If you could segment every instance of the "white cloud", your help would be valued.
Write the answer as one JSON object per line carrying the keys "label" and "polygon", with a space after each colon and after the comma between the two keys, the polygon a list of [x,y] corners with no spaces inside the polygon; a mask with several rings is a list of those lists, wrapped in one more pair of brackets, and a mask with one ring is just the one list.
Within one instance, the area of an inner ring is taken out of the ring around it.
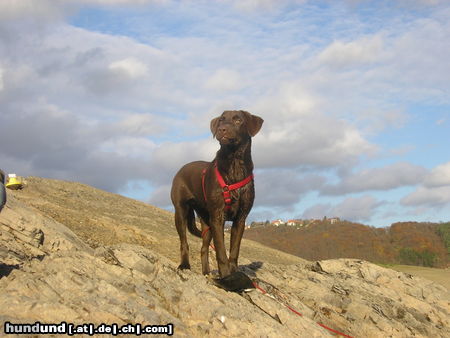
{"label": "white cloud", "polygon": [[317,204],[310,207],[303,211],[302,218],[307,219],[320,219],[324,217],[325,216],[335,217],[335,215],[331,216],[330,213],[332,208],[331,204]]}
{"label": "white cloud", "polygon": [[0,90],[1,92],[4,88],[4,72],[3,68],[0,67]]}
{"label": "white cloud", "polygon": [[179,143],[170,142],[166,142],[159,145],[152,154],[153,172],[156,168],[167,178],[171,178],[181,167],[183,165],[190,162],[198,160],[212,161],[218,148],[217,142],[210,140],[202,140],[200,141],[195,141]]}
{"label": "white cloud", "polygon": [[319,54],[317,58],[319,62],[337,68],[344,68],[352,66],[358,66],[370,64],[380,61],[383,50],[383,38],[379,35],[375,35],[366,37],[353,41],[347,42],[339,41],[335,41]]}
{"label": "white cloud", "polygon": [[150,140],[144,138],[134,137],[125,137],[121,135],[106,141],[97,147],[103,151],[122,156],[124,158],[149,158],[151,154],[156,147],[155,143]]}
{"label": "white cloud", "polygon": [[450,204],[450,162],[447,162],[432,169],[430,173],[425,178],[422,185],[413,192],[407,195],[400,200],[401,204],[405,206],[425,207],[434,208],[441,208]]}
{"label": "white cloud", "polygon": [[116,191],[125,185],[128,179],[127,172],[133,173],[136,177],[146,179],[150,177],[148,170],[149,163],[148,154],[153,148],[151,142],[143,138],[130,138],[121,134],[111,134],[108,124],[99,125],[90,125],[81,118],[56,106],[40,102],[34,102],[34,110],[29,111],[25,114],[15,114],[5,110],[0,116],[0,144],[9,144],[0,148],[0,158],[2,158],[2,168],[10,172],[15,172],[25,176],[30,175],[75,180],[111,191]]}
{"label": "white cloud", "polygon": [[306,83],[295,81],[289,81],[291,82],[282,83],[277,94],[271,97],[263,98],[260,104],[261,108],[268,112],[268,113],[275,114],[284,118],[295,118],[299,116],[310,116],[321,110],[321,106],[323,98],[312,90],[308,89],[307,82]]}
{"label": "white cloud", "polygon": [[322,194],[329,195],[341,195],[349,193],[359,192],[371,190],[388,190],[406,186],[421,184],[427,173],[425,168],[405,162],[399,162],[382,168],[376,168],[366,169],[356,173],[352,173],[342,179],[342,181],[335,185],[325,185],[321,191]]}
{"label": "white cloud", "polygon": [[272,10],[280,8],[289,4],[301,4],[306,2],[309,0],[224,0],[232,3],[237,9],[247,12],[252,12],[258,10]]}
{"label": "white cloud", "polygon": [[[411,2],[414,2],[420,5],[433,6],[443,4],[447,1],[445,0],[414,0]],[[410,5],[411,1],[409,0],[398,0],[399,2],[404,4],[406,5]]]}
{"label": "white cloud", "polygon": [[293,80],[281,84],[271,95],[263,96],[251,106],[250,111],[262,117],[265,121],[260,134],[256,135],[254,143],[254,152],[258,165],[265,168],[282,167],[300,167],[331,168],[353,166],[361,156],[370,156],[377,151],[377,147],[366,139],[363,133],[354,125],[347,120],[341,119],[331,114],[323,113],[324,104],[327,100],[322,96],[307,88],[306,82]]}
{"label": "white cloud", "polygon": [[[445,0],[392,0],[391,3],[396,4],[401,6],[405,6],[408,8],[412,6],[434,6],[445,3],[447,1]],[[348,3],[352,5],[363,3],[368,1],[366,0],[344,0]]]}
{"label": "white cloud", "polygon": [[162,4],[171,0],[0,0],[0,19],[14,20],[19,18],[48,19],[61,19],[66,13],[73,13],[76,9],[86,5],[100,5],[104,6],[127,5],[143,5],[151,3]]}
{"label": "white cloud", "polygon": [[371,196],[366,195],[361,197],[351,197],[347,198],[340,203],[334,206],[330,204],[317,204],[305,210],[302,217],[305,218],[321,218],[325,216],[330,217],[339,217],[342,219],[353,221],[367,221],[373,216],[377,208],[383,204]]}
{"label": "white cloud", "polygon": [[450,202],[450,186],[441,186],[443,187],[430,188],[424,187],[420,187],[415,191],[409,194],[401,199],[401,204],[407,206],[426,206],[434,208],[439,208],[448,205]]}
{"label": "white cloud", "polygon": [[111,70],[120,74],[123,74],[127,76],[132,79],[136,79],[143,76],[147,74],[148,70],[146,65],[140,61],[132,57],[131,57],[116,61],[110,63],[108,67]]}
{"label": "white cloud", "polygon": [[7,20],[14,20],[22,17],[47,18],[51,18],[60,17],[61,13],[59,3],[60,5],[60,1],[44,0],[37,1],[33,0],[2,0],[0,3],[0,19]]}
{"label": "white cloud", "polygon": [[[151,3],[162,4],[167,2],[171,0],[72,0],[70,1],[78,2],[83,4],[96,5],[94,4],[109,5],[143,5]],[[65,1],[67,0],[62,0]]]}
{"label": "white cloud", "polygon": [[446,186],[450,186],[450,162],[447,162],[432,169],[430,173],[425,179],[424,183],[425,187],[430,188],[441,187]]}
{"label": "white cloud", "polygon": [[215,72],[211,76],[207,81],[205,86],[209,89],[217,90],[223,92],[233,91],[242,88],[243,84],[242,85],[242,80],[238,72],[228,69],[220,69]]}
{"label": "white cloud", "polygon": [[165,184],[163,185],[159,185],[152,193],[150,198],[147,203],[149,203],[156,206],[172,208],[172,204],[170,196],[171,186],[172,185]]}
{"label": "white cloud", "polygon": [[416,101],[427,99],[437,102],[448,102],[448,98],[445,93],[450,84],[448,78],[443,78],[443,74],[450,72],[450,65],[440,57],[450,52],[450,46],[440,43],[450,35],[450,25],[447,18],[448,14],[448,8],[442,11],[438,11],[434,17],[417,19],[406,31],[404,28],[401,32],[394,35],[390,42],[390,47],[386,52],[386,60],[384,70],[380,69],[378,76],[382,76],[393,80],[392,85],[398,88],[402,88],[402,92],[395,90],[393,94],[408,98],[409,100]]}
{"label": "white cloud", "polygon": [[403,111],[396,109],[390,109],[385,111],[375,110],[373,106],[362,111],[359,111],[355,114],[357,123],[361,126],[365,133],[373,135],[382,132],[387,129],[399,129],[405,126],[409,119],[409,115]]}
{"label": "white cloud", "polygon": [[375,147],[366,140],[355,127],[344,121],[319,113],[302,114],[301,112],[282,119],[277,118],[281,113],[273,113],[267,117],[262,115],[266,120],[261,133],[255,141],[255,154],[261,167],[294,167],[298,166],[326,168],[344,166],[355,163],[360,156],[369,154],[375,151]]}
{"label": "white cloud", "polygon": [[162,116],[154,114],[129,112],[121,112],[119,120],[109,123],[104,124],[102,127],[103,130],[108,131],[111,136],[129,136],[145,138],[163,134],[167,132],[168,126],[172,123],[172,119]]}
{"label": "white cloud", "polygon": [[289,170],[281,169],[276,169],[274,170],[258,170],[255,177],[255,184],[256,196],[255,205],[262,207],[268,207],[291,208],[305,195],[311,191],[316,190],[324,184],[325,178],[317,174],[305,173],[296,173]]}
{"label": "white cloud", "polygon": [[341,218],[356,221],[366,221],[373,217],[376,210],[382,203],[376,200],[374,197],[366,195],[367,196],[358,197],[356,198],[350,197],[346,199],[331,210],[331,214],[335,215]]}
{"label": "white cloud", "polygon": [[[4,77],[5,87],[25,91],[24,95],[31,101],[30,94],[45,97],[50,101],[55,101],[81,114],[86,114],[89,119],[98,117],[100,110],[108,111],[108,115],[117,110],[137,110],[145,112],[151,111],[163,102],[169,102],[173,106],[188,95],[181,91],[177,92],[176,83],[173,73],[177,71],[178,65],[171,56],[154,47],[142,44],[130,38],[119,36],[112,36],[60,24],[57,29],[43,32],[33,31],[24,36],[18,26],[14,31],[19,38],[7,42],[9,49],[0,54],[8,67]],[[33,55],[33,58],[26,57],[22,50]]]}

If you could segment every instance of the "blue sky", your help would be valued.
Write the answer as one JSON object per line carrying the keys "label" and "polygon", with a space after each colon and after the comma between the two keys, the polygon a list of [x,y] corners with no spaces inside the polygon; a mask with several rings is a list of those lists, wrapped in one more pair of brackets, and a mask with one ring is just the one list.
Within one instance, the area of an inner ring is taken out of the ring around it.
{"label": "blue sky", "polygon": [[209,121],[226,109],[244,109],[264,118],[265,124],[253,142],[257,198],[249,220],[338,217],[376,226],[386,226],[397,221],[448,221],[450,217],[450,152],[449,148],[450,114],[450,43],[450,5],[447,1],[431,0],[366,1],[250,0],[192,1],[152,0],[70,0],[62,1],[3,0],[0,5],[0,166],[7,172],[77,181],[142,200],[171,210],[169,191],[173,176],[183,164],[195,160],[212,160],[218,148],[209,131]]}

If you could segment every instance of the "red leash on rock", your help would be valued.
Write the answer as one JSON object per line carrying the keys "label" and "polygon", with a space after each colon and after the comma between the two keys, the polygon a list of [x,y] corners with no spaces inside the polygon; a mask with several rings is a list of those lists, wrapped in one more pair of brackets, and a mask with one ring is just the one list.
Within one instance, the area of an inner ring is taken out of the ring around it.
{"label": "red leash on rock", "polygon": [[[353,338],[352,336],[343,333],[339,331],[333,329],[321,323],[317,322],[316,322],[318,325],[329,331],[335,333],[333,334],[339,335],[344,337]],[[268,292],[261,287],[255,282],[253,282],[253,286],[264,294],[270,295],[268,293]],[[301,317],[303,317],[303,315],[299,312],[290,306],[286,304],[282,304],[285,306],[292,312]],[[202,239],[209,230],[209,227],[202,231]],[[214,245],[210,244],[211,248],[215,251]]]}
{"label": "red leash on rock", "polygon": [[[353,337],[338,331],[331,328],[321,323],[317,322],[316,322],[318,325],[324,328],[329,331],[341,336],[350,338],[354,338]],[[292,312],[301,317],[303,317],[303,315],[299,312],[294,309],[290,306],[285,304],[282,305],[284,305]],[[268,294],[267,291],[262,288],[255,282],[253,282],[254,287],[260,291],[263,293],[261,294]]]}

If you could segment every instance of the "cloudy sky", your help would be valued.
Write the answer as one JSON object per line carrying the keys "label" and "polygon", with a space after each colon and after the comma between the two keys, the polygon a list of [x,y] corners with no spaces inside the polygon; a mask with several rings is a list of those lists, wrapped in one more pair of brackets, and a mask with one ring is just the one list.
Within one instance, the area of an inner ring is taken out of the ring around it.
{"label": "cloudy sky", "polygon": [[195,160],[212,160],[219,146],[209,132],[209,121],[226,109],[245,109],[265,119],[262,130],[253,140],[257,198],[249,220],[330,217],[335,216],[376,226],[385,226],[400,220],[433,221],[450,221],[450,2],[443,0],[333,0],[183,0],[0,0],[0,167],[7,172],[82,182],[170,209],[169,192],[172,178],[182,164]]}

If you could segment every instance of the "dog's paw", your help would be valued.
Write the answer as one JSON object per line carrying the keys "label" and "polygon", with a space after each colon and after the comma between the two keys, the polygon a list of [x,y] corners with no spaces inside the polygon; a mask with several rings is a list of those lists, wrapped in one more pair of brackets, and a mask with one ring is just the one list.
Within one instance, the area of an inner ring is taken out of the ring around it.
{"label": "dog's paw", "polygon": [[182,270],[191,269],[191,267],[189,263],[183,263],[179,265],[178,268],[178,269]]}

